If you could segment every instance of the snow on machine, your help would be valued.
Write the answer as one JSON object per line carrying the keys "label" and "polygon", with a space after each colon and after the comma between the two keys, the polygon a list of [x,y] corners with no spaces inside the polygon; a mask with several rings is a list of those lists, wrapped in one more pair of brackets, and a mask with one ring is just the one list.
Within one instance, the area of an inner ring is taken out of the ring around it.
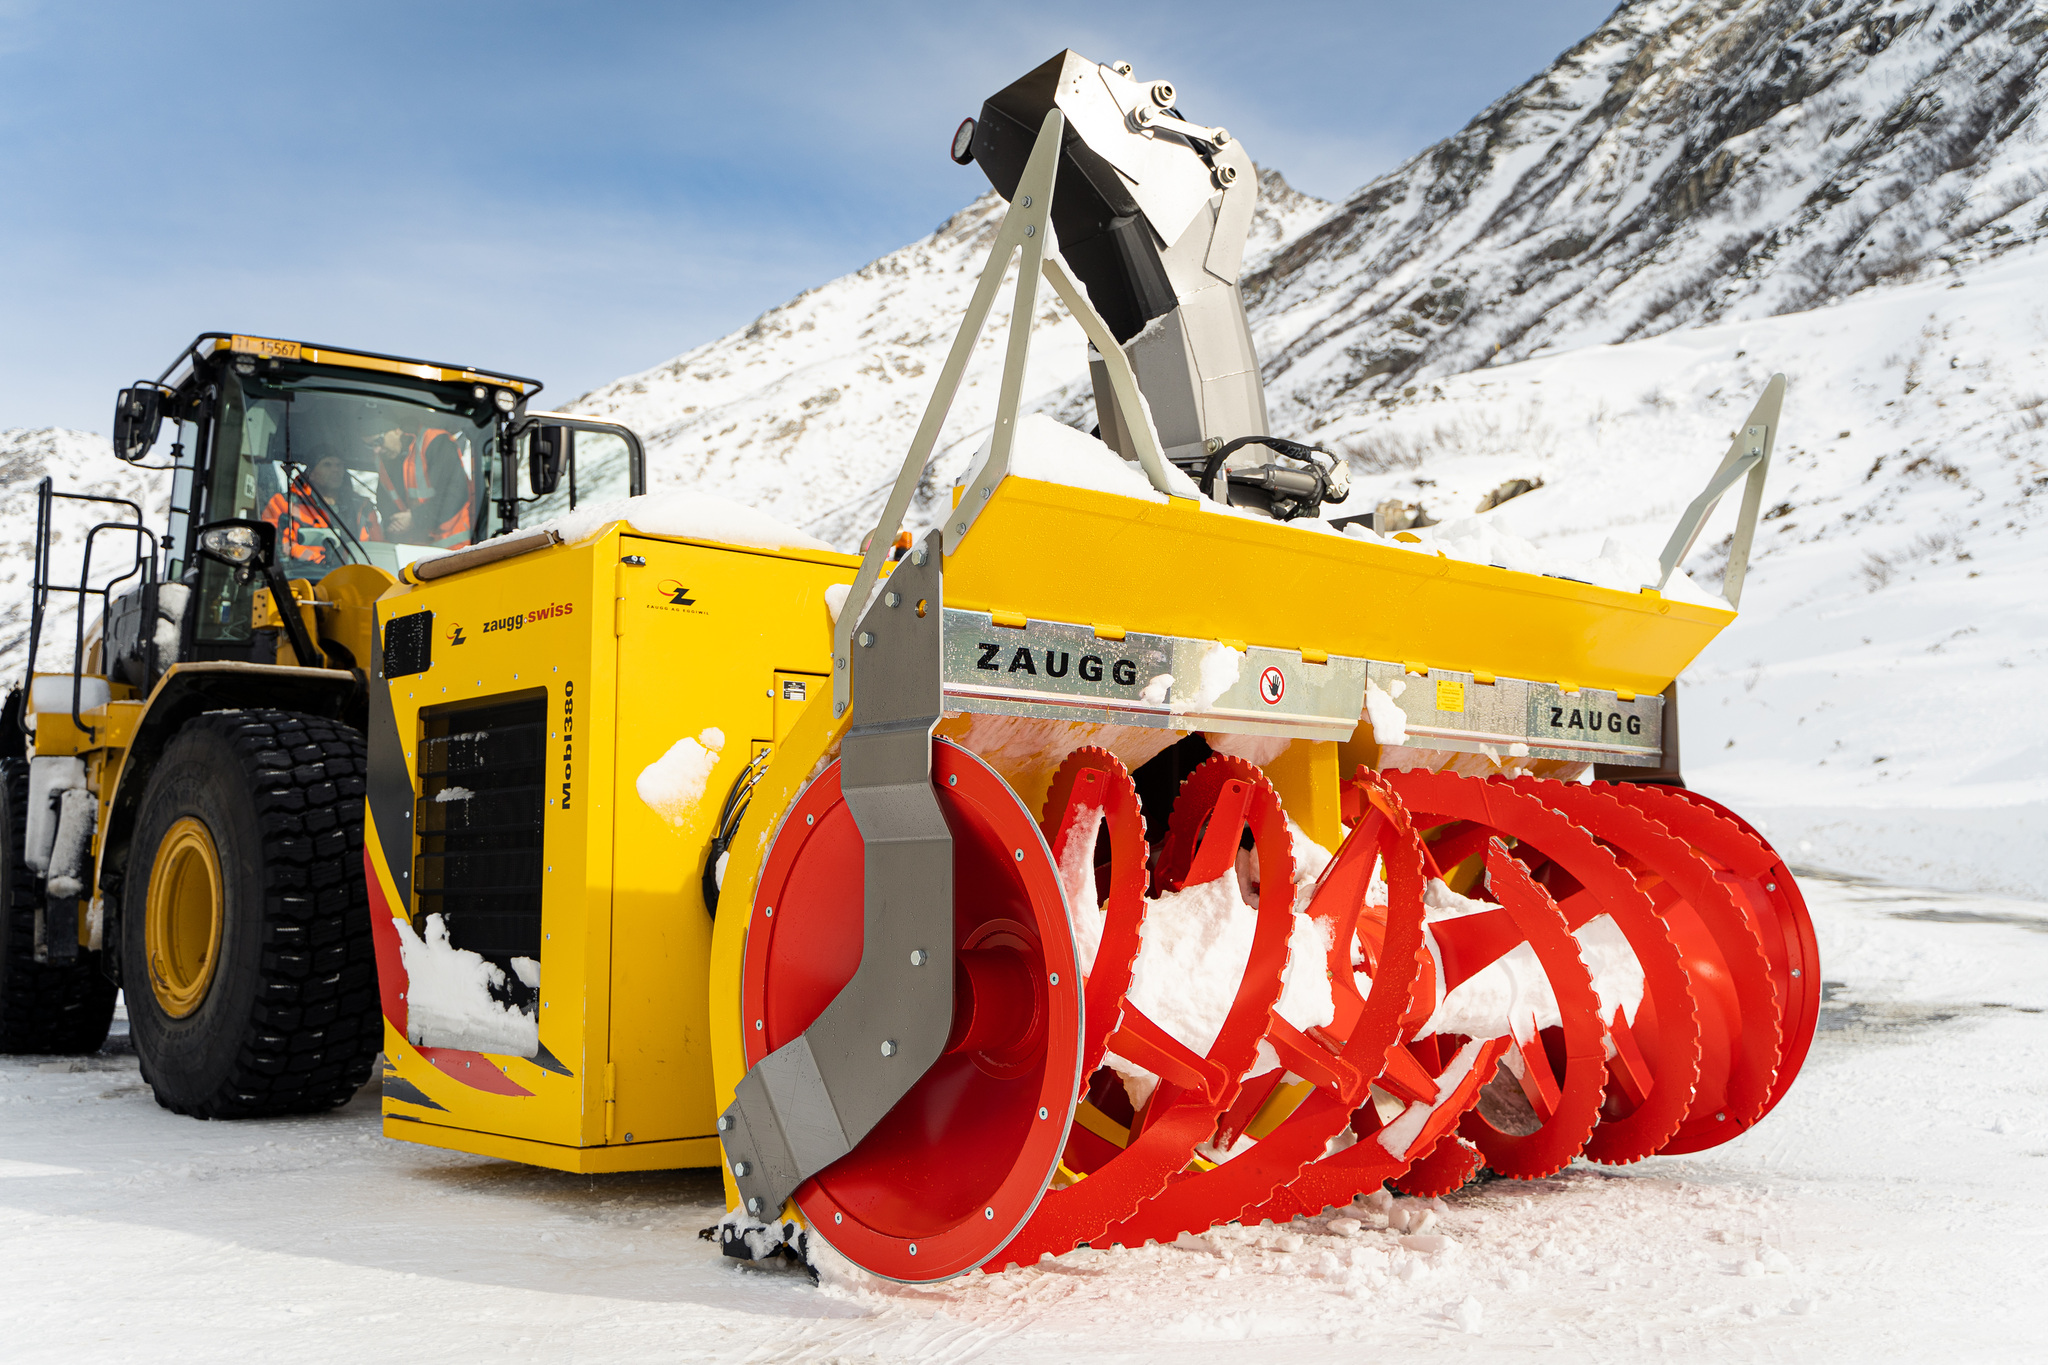
{"label": "snow on machine", "polygon": [[[860,558],[798,547],[649,498],[408,566],[378,605],[365,846],[386,1018],[385,1131],[393,1137],[579,1171],[721,1164],[730,1200],[726,1249],[754,1257],[812,1236],[871,1273],[915,1282],[1244,1220],[1313,1214],[1384,1186],[1443,1193],[1476,1176],[1545,1177],[1580,1155],[1611,1164],[1712,1147],[1755,1125],[1792,1084],[1815,1027],[1819,982],[1812,929],[1787,866],[1750,825],[1679,782],[1674,679],[1733,616],[1783,397],[1775,379],[1645,584],[1608,587],[1445,557],[1416,537],[1322,518],[1347,492],[1341,459],[1271,433],[1237,280],[1258,177],[1241,143],[1181,115],[1173,87],[1065,52],[994,96],[954,139],[1011,205],[893,492]],[[999,407],[987,445],[938,525],[916,541],[898,535],[998,290],[1019,257]],[[1027,347],[1046,283],[1087,334],[1101,440],[1018,413]],[[1722,603],[1673,574],[1716,502],[1745,483]]]}

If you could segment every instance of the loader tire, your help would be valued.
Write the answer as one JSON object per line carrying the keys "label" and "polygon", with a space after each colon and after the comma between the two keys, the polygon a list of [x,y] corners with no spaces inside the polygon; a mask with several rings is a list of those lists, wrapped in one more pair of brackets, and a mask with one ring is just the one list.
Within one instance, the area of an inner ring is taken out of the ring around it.
{"label": "loader tire", "polygon": [[34,955],[34,919],[42,894],[41,881],[22,861],[26,819],[27,763],[17,760],[0,761],[0,1054],[90,1054],[104,1046],[118,991],[102,969],[100,953],[81,951],[73,964],[38,964]]}
{"label": "loader tire", "polygon": [[167,745],[144,793],[124,886],[122,959],[132,1036],[143,1071],[163,1108],[210,1120],[324,1111],[344,1103],[367,1081],[382,1033],[362,858],[365,745],[360,733],[334,720],[273,709],[206,713],[187,723]]}

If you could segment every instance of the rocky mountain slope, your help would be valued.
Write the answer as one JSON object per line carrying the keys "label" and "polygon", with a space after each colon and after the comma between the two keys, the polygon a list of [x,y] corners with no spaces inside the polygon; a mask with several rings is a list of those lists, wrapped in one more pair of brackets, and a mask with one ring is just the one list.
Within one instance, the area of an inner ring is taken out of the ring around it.
{"label": "rocky mountain slope", "polygon": [[1449,138],[1351,196],[1338,211],[1278,253],[1247,286],[1277,406],[1299,426],[1320,430],[1371,398],[1429,378],[1590,344],[1620,342],[1700,323],[1798,312],[1880,285],[1952,271],[2048,236],[2048,135],[2039,100],[2048,54],[2048,7],[2025,0],[1941,5],[1880,0],[1653,0],[1621,6],[1599,30]]}

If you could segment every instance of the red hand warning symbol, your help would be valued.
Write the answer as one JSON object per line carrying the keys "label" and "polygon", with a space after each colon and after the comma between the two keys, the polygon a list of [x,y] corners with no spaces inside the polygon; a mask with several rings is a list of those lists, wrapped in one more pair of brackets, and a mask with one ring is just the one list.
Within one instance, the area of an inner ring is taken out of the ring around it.
{"label": "red hand warning symbol", "polygon": [[1276,704],[1283,698],[1285,687],[1285,677],[1277,667],[1266,667],[1259,678],[1259,692],[1262,699],[1268,705]]}

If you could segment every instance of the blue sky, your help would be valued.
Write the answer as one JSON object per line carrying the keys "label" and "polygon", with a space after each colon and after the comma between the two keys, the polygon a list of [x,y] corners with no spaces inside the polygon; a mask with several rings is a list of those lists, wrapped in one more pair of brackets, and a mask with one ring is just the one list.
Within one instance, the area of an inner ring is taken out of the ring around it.
{"label": "blue sky", "polygon": [[1228,125],[1258,160],[1322,197],[1341,197],[1452,130],[1599,24],[1610,3],[1218,4],[793,4],[145,4],[0,2],[0,427],[58,425],[105,431],[114,389],[157,372],[199,330],[245,330],[490,367],[541,377],[557,403],[727,332],[792,296],[921,236],[986,187],[978,171],[953,165],[943,153],[953,127],[989,94],[1065,46],[1175,82],[1190,118]]}

